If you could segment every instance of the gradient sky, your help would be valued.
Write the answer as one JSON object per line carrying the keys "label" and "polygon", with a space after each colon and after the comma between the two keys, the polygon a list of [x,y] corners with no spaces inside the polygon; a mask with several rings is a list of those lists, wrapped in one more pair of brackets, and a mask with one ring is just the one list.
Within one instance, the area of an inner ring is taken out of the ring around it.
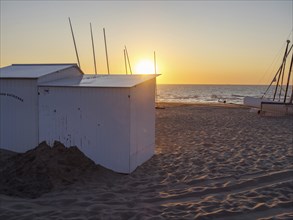
{"label": "gradient sky", "polygon": [[188,1],[22,1],[1,1],[1,51],[0,63],[1,67],[17,63],[77,63],[68,20],[71,16],[82,69],[86,73],[94,73],[93,60],[89,24],[92,23],[95,43],[98,74],[107,72],[102,28],[106,28],[110,69],[111,73],[125,73],[123,51],[126,44],[132,67],[142,59],[153,60],[153,51],[156,51],[158,69],[158,73],[162,74],[158,79],[158,83],[179,84],[265,84],[269,83],[283,51],[287,39],[293,40],[292,34],[293,18],[293,1]]}

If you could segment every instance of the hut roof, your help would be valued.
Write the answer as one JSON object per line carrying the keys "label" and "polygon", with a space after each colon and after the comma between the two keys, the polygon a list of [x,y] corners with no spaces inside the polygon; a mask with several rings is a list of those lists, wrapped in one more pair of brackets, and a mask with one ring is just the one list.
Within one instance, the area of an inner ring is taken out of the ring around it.
{"label": "hut roof", "polygon": [[82,73],[82,72],[78,67],[76,64],[64,64],[60,63],[62,64],[13,64],[9,66],[4,67],[0,69],[0,78],[19,78],[36,79],[49,74],[63,70],[68,68],[75,67]]}
{"label": "hut roof", "polygon": [[135,74],[131,75],[119,74],[102,75],[100,74],[96,75],[92,74],[84,74],[79,76],[47,82],[45,83],[39,84],[39,86],[62,87],[123,87],[128,88],[133,87],[144,82],[148,80],[150,80],[158,76],[158,74]]}

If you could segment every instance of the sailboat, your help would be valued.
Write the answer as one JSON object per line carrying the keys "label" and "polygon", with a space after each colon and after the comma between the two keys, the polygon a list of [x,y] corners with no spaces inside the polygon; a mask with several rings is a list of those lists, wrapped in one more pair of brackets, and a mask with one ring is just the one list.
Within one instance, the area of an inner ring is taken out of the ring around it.
{"label": "sailboat", "polygon": [[[258,98],[254,97],[244,97],[244,105],[247,106],[257,108],[261,110],[259,112],[263,114],[268,113],[287,115],[288,114],[293,114],[293,76],[292,78],[291,87],[290,82],[292,73],[293,57],[293,44],[290,45],[290,40],[287,40],[287,43],[282,62],[280,66],[270,84],[266,90],[263,96]],[[286,61],[291,58],[289,68],[287,68],[288,72],[286,74]]]}

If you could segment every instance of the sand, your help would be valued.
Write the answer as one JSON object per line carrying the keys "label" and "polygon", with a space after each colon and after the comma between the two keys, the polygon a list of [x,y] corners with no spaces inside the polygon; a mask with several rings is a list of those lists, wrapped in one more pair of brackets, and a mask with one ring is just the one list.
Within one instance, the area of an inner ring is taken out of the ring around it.
{"label": "sand", "polygon": [[37,147],[24,153],[12,155],[4,151],[3,153],[6,157],[1,157],[1,163],[2,163],[0,175],[0,194],[2,194],[27,198],[36,198],[55,189],[60,189],[72,184],[83,179],[86,179],[94,173],[92,172],[98,172],[101,168],[88,158],[75,146],[67,148],[61,143],[56,140],[52,148],[45,142],[40,143]]}
{"label": "sand", "polygon": [[244,107],[231,105],[207,105],[167,104],[161,103],[159,107],[165,107],[156,111],[156,152],[152,158],[134,171],[131,175],[118,174],[105,169],[92,170],[92,175],[86,175],[64,187],[57,186],[35,198],[29,198],[0,194],[0,219],[224,219],[260,219],[264,220],[283,219],[293,219],[293,116],[273,117],[263,117]]}

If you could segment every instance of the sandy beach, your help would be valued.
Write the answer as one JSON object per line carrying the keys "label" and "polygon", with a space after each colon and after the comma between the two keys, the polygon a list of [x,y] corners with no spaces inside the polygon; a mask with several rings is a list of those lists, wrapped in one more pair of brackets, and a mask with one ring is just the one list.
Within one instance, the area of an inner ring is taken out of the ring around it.
{"label": "sandy beach", "polygon": [[[261,220],[286,219],[293,219],[293,116],[271,117],[261,116],[247,108],[238,105],[220,104],[216,105],[198,104],[175,104],[159,103],[160,108],[156,110],[156,151],[153,157],[129,175],[117,174],[101,167],[84,176],[78,181],[66,186],[58,187],[36,198],[24,198],[0,194],[0,219],[17,219],[21,220],[44,219],[151,219],[240,219],[257,219]],[[3,153],[2,158],[10,156]]]}

